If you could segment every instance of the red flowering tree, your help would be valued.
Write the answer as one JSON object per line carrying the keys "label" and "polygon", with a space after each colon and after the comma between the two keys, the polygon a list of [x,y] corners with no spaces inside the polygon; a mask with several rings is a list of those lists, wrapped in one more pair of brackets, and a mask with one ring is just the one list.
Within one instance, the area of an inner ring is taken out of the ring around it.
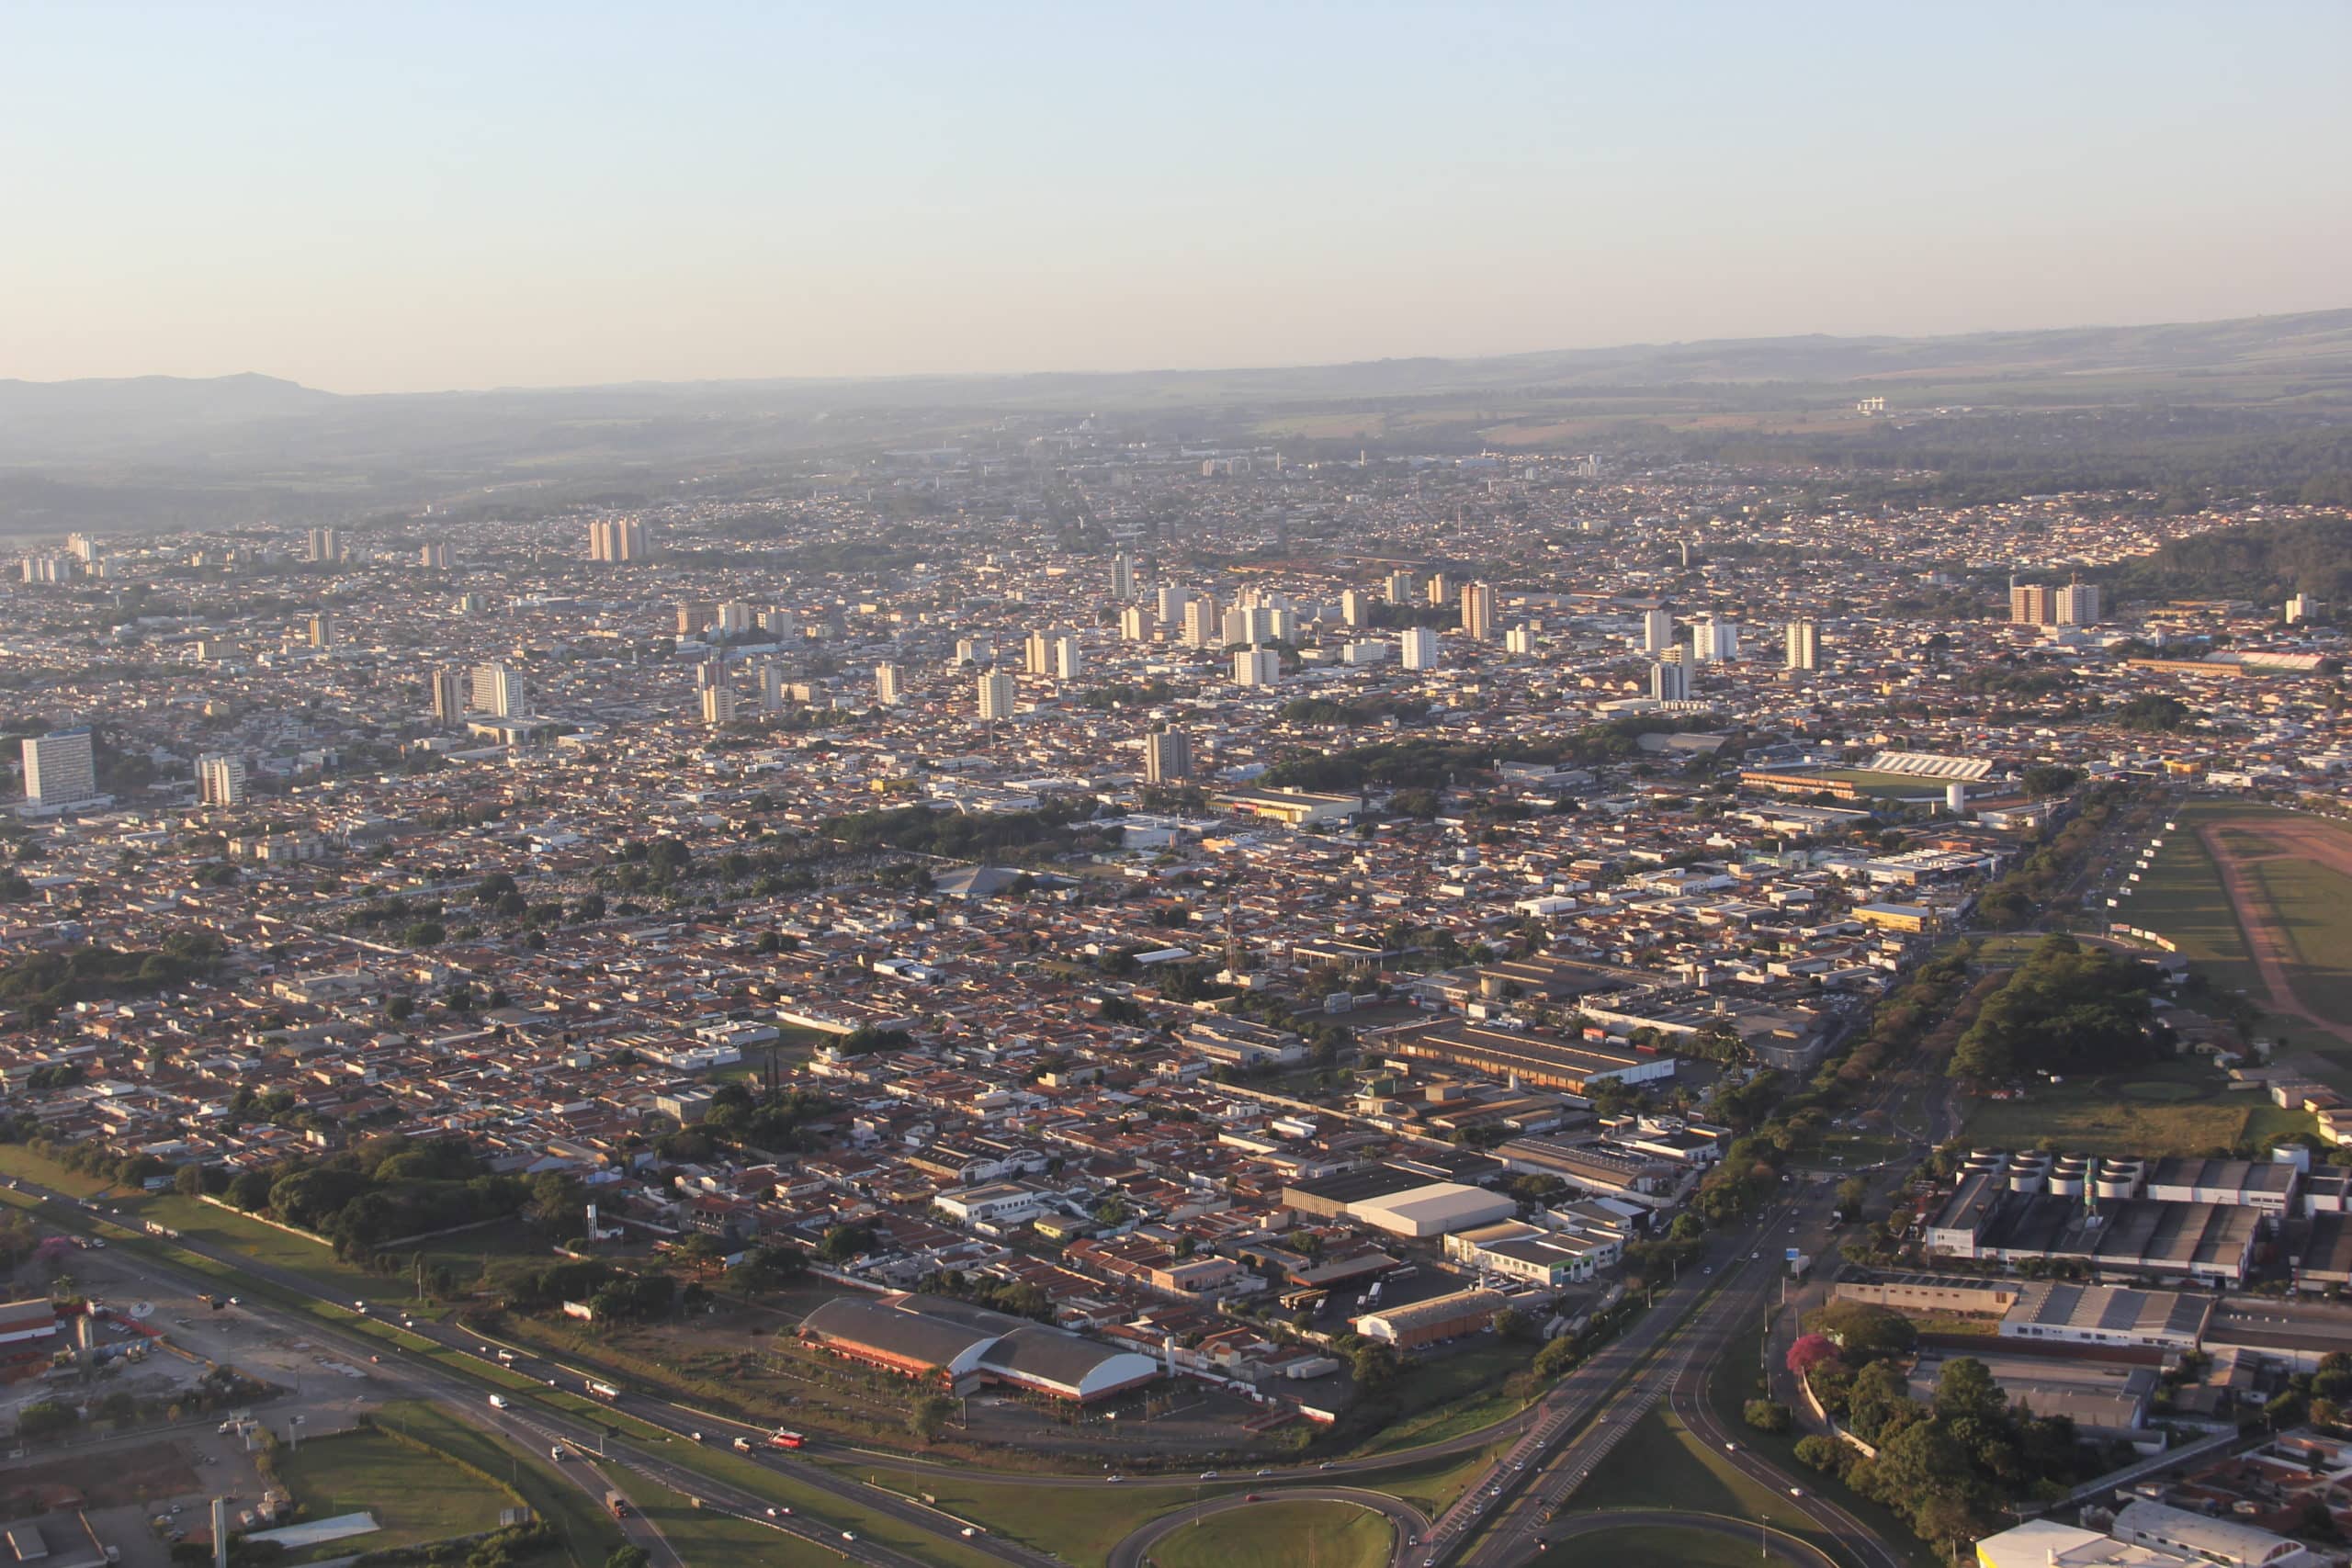
{"label": "red flowering tree", "polygon": [[1787,1369],[1800,1377],[1804,1377],[1823,1363],[1836,1360],[1838,1356],[1838,1347],[1826,1335],[1810,1333],[1798,1337],[1790,1348],[1786,1359]]}

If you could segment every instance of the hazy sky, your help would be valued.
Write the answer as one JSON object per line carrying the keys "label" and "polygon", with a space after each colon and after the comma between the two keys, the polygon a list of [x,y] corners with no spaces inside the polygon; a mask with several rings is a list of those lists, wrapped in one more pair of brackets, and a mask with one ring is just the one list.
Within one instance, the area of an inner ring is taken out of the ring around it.
{"label": "hazy sky", "polygon": [[726,377],[1279,364],[1792,333],[1908,333],[2203,318],[2352,305],[2352,2],[2290,3],[1729,5],[1027,4],[342,4],[0,0],[0,378],[266,372],[343,391]]}

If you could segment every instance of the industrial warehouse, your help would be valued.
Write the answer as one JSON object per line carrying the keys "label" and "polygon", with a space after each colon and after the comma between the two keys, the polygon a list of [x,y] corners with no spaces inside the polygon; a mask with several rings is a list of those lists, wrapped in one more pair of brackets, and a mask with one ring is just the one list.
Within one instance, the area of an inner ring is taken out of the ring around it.
{"label": "industrial warehouse", "polygon": [[1153,1381],[1163,1368],[1150,1357],[1102,1346],[1067,1331],[936,1296],[894,1292],[877,1297],[843,1296],[821,1303],[800,1324],[800,1336],[843,1358],[961,1392],[990,1382],[1083,1404],[1102,1400]]}

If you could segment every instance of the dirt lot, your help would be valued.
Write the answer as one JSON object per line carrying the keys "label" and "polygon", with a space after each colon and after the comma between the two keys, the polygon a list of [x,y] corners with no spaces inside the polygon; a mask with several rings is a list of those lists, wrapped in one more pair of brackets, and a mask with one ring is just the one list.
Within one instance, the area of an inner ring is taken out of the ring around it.
{"label": "dirt lot", "polygon": [[197,1470],[180,1443],[170,1440],[148,1440],[123,1447],[109,1445],[15,1466],[0,1474],[0,1516],[17,1518],[68,1507],[113,1507],[193,1495],[202,1489]]}

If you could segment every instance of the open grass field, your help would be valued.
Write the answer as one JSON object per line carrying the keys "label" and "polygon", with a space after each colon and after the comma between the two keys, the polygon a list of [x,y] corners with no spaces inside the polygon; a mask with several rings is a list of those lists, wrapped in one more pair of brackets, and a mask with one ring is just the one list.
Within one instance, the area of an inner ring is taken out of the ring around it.
{"label": "open grass field", "polygon": [[1813,1528],[1785,1498],[1741,1474],[1724,1457],[1699,1440],[1662,1404],[1642,1418],[1597,1468],[1571,1500],[1566,1513],[1651,1508],[1685,1510],[1763,1521],[1806,1535]]}
{"label": "open grass field", "polygon": [[2052,1086],[2034,1085],[2020,1099],[1972,1100],[1964,1132],[1973,1145],[2030,1149],[2049,1141],[2057,1150],[2095,1154],[2199,1155],[2228,1150],[2241,1142],[2314,1130],[2314,1121],[2307,1112],[2283,1111],[2254,1092],[2229,1089],[2222,1074],[2201,1062],[2181,1059]]}
{"label": "open grass field", "polygon": [[498,1529],[500,1509],[512,1505],[504,1495],[452,1463],[401,1445],[382,1432],[357,1430],[305,1442],[299,1450],[280,1450],[276,1461],[279,1479],[313,1520],[362,1510],[372,1514],[381,1528],[377,1533],[316,1549],[319,1556],[345,1556],[354,1550],[371,1551],[447,1540]]}
{"label": "open grass field", "polygon": [[623,1539],[616,1526],[593,1498],[564,1479],[540,1451],[526,1451],[492,1434],[463,1423],[447,1410],[424,1401],[393,1401],[375,1413],[379,1424],[418,1438],[456,1458],[508,1479],[537,1515],[553,1528],[576,1568],[597,1568]]}
{"label": "open grass field", "polygon": [[1029,1488],[1017,1483],[956,1480],[875,1465],[837,1465],[840,1472],[910,1497],[925,1499],[941,1511],[982,1526],[996,1534],[1080,1565],[1102,1563],[1117,1542],[1144,1523],[1197,1501],[1244,1490],[1241,1481],[1181,1485],[1103,1484],[1089,1487]]}
{"label": "open grass field", "polygon": [[1388,1561],[1395,1530],[1381,1515],[1342,1503],[1274,1501],[1227,1512],[1174,1533],[1156,1546],[1153,1554],[1160,1568],[1380,1568]]}
{"label": "open grass field", "polygon": [[1757,1540],[1701,1530],[1657,1527],[1634,1527],[1579,1535],[1550,1555],[1566,1563],[1607,1564],[1611,1568],[1752,1568],[1760,1561]]}

